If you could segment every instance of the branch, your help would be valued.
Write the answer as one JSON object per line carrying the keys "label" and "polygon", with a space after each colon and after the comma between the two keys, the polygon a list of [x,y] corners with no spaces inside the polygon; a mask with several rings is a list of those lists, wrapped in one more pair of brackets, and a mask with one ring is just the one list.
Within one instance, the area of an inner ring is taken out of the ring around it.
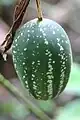
{"label": "branch", "polygon": [[14,85],[13,85],[6,79],[0,74],[0,84],[2,84],[11,94],[12,92],[12,96],[13,94],[19,101],[20,103],[20,100],[23,100],[24,104],[25,102],[28,108],[29,109],[38,117],[42,120],[51,120],[49,117],[36,106],[28,99],[30,98],[26,98],[26,97],[22,95],[23,94],[19,92],[21,91],[18,91]]}
{"label": "branch", "polygon": [[29,4],[30,0],[19,0],[18,4],[15,6],[14,14],[13,18],[13,22],[11,27],[5,38],[5,39],[2,44],[1,46],[5,46],[3,51],[3,55],[5,53],[10,49],[13,42],[13,39],[15,34],[17,30],[20,26],[22,21],[27,8]]}

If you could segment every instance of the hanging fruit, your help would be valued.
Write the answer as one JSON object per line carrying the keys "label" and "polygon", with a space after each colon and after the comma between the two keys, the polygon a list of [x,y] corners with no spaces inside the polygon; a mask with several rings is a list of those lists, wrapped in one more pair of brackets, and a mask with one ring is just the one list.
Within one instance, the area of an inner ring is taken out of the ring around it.
{"label": "hanging fruit", "polygon": [[69,79],[71,67],[71,60],[72,56],[70,42],[68,37],[66,33],[62,27],[57,23],[56,22],[49,19],[43,18],[41,17],[42,15],[40,11],[40,9],[39,0],[36,0],[37,5],[38,9],[38,19],[36,18],[28,22],[18,29],[14,37],[12,48],[12,50],[13,62],[17,73],[21,81],[26,89],[30,91],[28,92],[37,99],[47,100],[59,95],[64,89]]}

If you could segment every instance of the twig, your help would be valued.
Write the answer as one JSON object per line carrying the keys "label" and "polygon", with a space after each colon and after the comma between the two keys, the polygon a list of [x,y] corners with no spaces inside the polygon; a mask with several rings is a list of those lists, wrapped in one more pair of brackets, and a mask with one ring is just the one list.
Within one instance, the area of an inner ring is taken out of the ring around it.
{"label": "twig", "polygon": [[42,21],[42,17],[43,19],[42,14],[42,13],[40,5],[40,0],[36,0],[37,7],[38,13],[38,20],[41,21]]}
{"label": "twig", "polygon": [[19,101],[22,100],[23,100],[24,104],[25,102],[28,108],[29,109],[38,117],[42,120],[51,120],[49,117],[36,106],[28,99],[30,98],[25,98],[27,97],[23,96],[21,92],[17,90],[15,86],[13,85],[6,79],[0,74],[0,84],[2,84],[8,91],[12,93],[12,95],[14,95]]}
{"label": "twig", "polygon": [[20,26],[22,21],[27,8],[29,4],[30,0],[20,0],[16,6],[15,7],[13,19],[13,22],[11,27],[5,38],[5,39],[2,44],[1,46],[4,46],[3,55],[5,53],[10,49],[13,42],[14,36],[16,32],[16,31]]}

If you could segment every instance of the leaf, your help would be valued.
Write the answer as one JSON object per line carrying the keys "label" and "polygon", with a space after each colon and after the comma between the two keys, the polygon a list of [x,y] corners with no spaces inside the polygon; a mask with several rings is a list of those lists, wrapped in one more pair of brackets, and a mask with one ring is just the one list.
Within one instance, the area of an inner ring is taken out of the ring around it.
{"label": "leaf", "polygon": [[0,0],[0,5],[10,5],[14,3],[16,1],[14,0]]}
{"label": "leaf", "polygon": [[43,111],[48,112],[53,112],[53,109],[55,109],[55,103],[54,105],[53,101],[49,100],[45,101],[41,100],[38,101],[39,106]]}
{"label": "leaf", "polygon": [[23,104],[19,104],[17,101],[17,103],[13,102],[14,103],[4,103],[0,104],[0,115],[4,114],[2,115],[6,114],[7,115],[11,115],[12,118],[19,120],[21,120],[25,118],[25,115],[27,117],[30,113],[24,106]]}
{"label": "leaf", "polygon": [[[30,113],[28,110],[26,110],[26,108],[22,104],[19,104],[18,106],[16,105],[16,106],[14,106],[14,111],[12,112],[12,116],[14,119],[17,119],[17,120],[23,120],[24,118],[27,117]],[[16,106],[17,106],[17,107]]]}

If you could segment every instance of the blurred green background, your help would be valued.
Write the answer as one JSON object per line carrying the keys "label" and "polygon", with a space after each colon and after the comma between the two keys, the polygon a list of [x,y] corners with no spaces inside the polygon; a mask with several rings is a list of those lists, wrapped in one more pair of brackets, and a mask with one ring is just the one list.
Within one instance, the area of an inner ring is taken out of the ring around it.
{"label": "blurred green background", "polygon": [[[73,58],[73,62],[71,72],[70,79],[65,90],[64,91],[59,97],[52,100],[44,101],[39,101],[33,100],[31,97],[31,101],[36,105],[43,111],[51,118],[54,120],[80,120],[80,0],[41,0],[42,9],[44,17],[54,20],[60,24],[64,28],[68,35],[70,39],[72,50]],[[0,86],[0,120],[39,120],[34,113],[33,114],[30,110],[26,109],[25,105],[21,100],[21,103],[17,100],[1,85]],[[0,0],[0,44],[2,43],[5,37],[5,36],[9,29],[12,23],[13,19],[13,13],[15,6],[15,5],[18,0]],[[8,58],[7,62],[5,62],[0,53],[0,73],[6,78],[21,91],[23,91],[23,89],[18,79],[14,69],[12,60],[11,49],[10,49],[8,53]],[[37,12],[36,7],[35,0],[31,0],[30,4],[26,13],[23,20],[22,24],[36,17],[37,17]],[[1,53],[1,49],[0,47],[0,51]]]}

